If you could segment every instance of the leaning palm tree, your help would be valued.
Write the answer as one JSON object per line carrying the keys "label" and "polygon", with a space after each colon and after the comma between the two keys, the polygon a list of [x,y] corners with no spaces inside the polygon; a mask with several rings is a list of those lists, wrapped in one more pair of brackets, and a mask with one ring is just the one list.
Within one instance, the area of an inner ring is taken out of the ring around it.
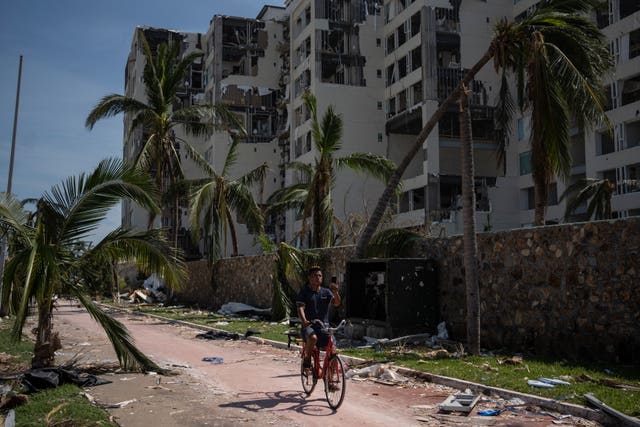
{"label": "leaning palm tree", "polygon": [[615,185],[606,179],[583,178],[568,186],[559,201],[567,199],[565,214],[565,220],[568,221],[573,213],[585,203],[587,207],[586,216],[589,220],[595,216],[595,220],[610,219],[612,214],[611,203],[612,196],[615,190]]}
{"label": "leaning palm tree", "polygon": [[420,131],[413,146],[405,156],[390,179],[357,243],[356,256],[362,256],[367,243],[375,231],[406,169],[444,113],[459,99],[460,92],[489,61],[493,60],[495,70],[501,73],[502,86],[500,92],[504,97],[497,108],[498,124],[498,140],[505,149],[514,102],[507,95],[508,71],[516,74],[518,99],[522,108],[529,107],[532,113],[532,132],[531,137],[533,170],[536,192],[536,221],[543,224],[548,180],[552,172],[566,173],[571,164],[569,146],[569,118],[571,113],[582,124],[602,119],[600,81],[605,72],[611,68],[612,60],[604,36],[586,15],[598,4],[600,0],[547,0],[541,2],[531,14],[518,22],[500,22],[494,29],[494,36],[486,52],[466,74],[454,91],[445,99]]}
{"label": "leaning palm tree", "polygon": [[236,213],[245,220],[249,231],[257,235],[261,234],[264,228],[264,222],[262,212],[254,199],[251,190],[252,185],[262,182],[268,170],[268,166],[265,162],[237,179],[230,178],[231,170],[236,163],[238,155],[237,151],[239,140],[235,138],[230,147],[221,172],[217,173],[211,166],[207,165],[206,169],[209,177],[196,182],[196,189],[190,200],[190,221],[192,225],[192,235],[195,240],[199,240],[201,227],[204,234],[209,239],[209,257],[213,262],[221,257],[223,247],[225,257],[227,244],[226,237],[228,233],[232,240],[233,256],[238,256],[238,244],[236,231],[232,213]]}
{"label": "leaning palm tree", "polygon": [[[192,52],[179,59],[181,44],[177,42],[170,45],[162,42],[154,55],[145,37],[143,30],[139,29],[138,35],[144,50],[146,62],[142,76],[146,92],[146,101],[118,94],[111,94],[103,97],[89,114],[86,120],[86,126],[91,130],[99,120],[123,113],[132,117],[129,135],[135,130],[141,128],[145,137],[133,163],[152,174],[158,188],[174,188],[176,182],[184,178],[180,150],[184,150],[187,157],[193,160],[199,167],[206,168],[208,164],[202,155],[185,139],[176,136],[175,130],[182,127],[188,135],[198,136],[209,135],[215,130],[232,127],[241,129],[237,117],[224,106],[198,105],[176,108],[181,103],[177,95],[188,75],[191,66],[195,61],[203,56],[203,52]],[[179,196],[176,192],[172,198],[174,247],[177,246],[177,237]],[[149,221],[150,229],[156,213],[150,212]]]}
{"label": "leaning palm tree", "polygon": [[159,211],[154,196],[156,192],[153,182],[148,175],[115,159],[102,161],[92,173],[70,178],[43,195],[37,202],[34,221],[29,223],[27,213],[11,196],[4,195],[0,201],[0,216],[3,228],[11,230],[15,237],[13,256],[7,264],[3,278],[22,294],[13,329],[13,338],[20,340],[28,311],[29,303],[32,298],[37,302],[37,325],[33,367],[48,366],[53,363],[56,337],[53,333],[52,314],[54,295],[63,289],[78,298],[92,316],[104,329],[114,348],[121,365],[127,369],[157,369],[156,365],[135,347],[125,327],[93,304],[86,286],[87,276],[92,272],[86,267],[100,261],[109,262],[117,260],[135,262],[143,271],[157,273],[169,284],[176,286],[185,278],[184,266],[158,229],[139,233],[120,228],[108,234],[94,246],[81,252],[77,252],[78,242],[88,239],[105,218],[109,210],[124,198],[130,199],[151,211]]}
{"label": "leaning palm tree", "polygon": [[341,115],[335,112],[333,106],[329,105],[320,122],[317,116],[317,101],[313,93],[307,92],[303,95],[304,103],[310,114],[312,133],[317,153],[314,164],[291,162],[288,167],[299,172],[303,178],[301,182],[273,193],[268,200],[270,214],[292,208],[302,211],[303,222],[301,236],[305,235],[308,218],[312,217],[312,238],[311,247],[330,247],[334,242],[334,216],[332,196],[332,188],[335,178],[335,172],[345,167],[368,174],[384,181],[388,179],[395,168],[394,163],[380,155],[358,152],[342,157],[334,157],[341,148],[341,141],[343,129],[343,123]]}

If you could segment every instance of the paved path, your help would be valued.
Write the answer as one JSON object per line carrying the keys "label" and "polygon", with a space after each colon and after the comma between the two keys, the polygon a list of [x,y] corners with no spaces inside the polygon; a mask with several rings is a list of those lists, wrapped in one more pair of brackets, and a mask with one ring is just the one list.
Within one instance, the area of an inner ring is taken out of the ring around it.
{"label": "paved path", "polygon": [[[541,414],[539,408],[530,408],[530,414],[504,412],[496,417],[478,417],[475,411],[494,407],[499,398],[490,398],[478,404],[471,416],[440,414],[436,405],[457,390],[437,384],[417,382],[404,387],[348,380],[345,401],[338,411],[333,411],[327,406],[322,383],[308,398],[302,393],[299,375],[299,359],[297,351],[283,349],[244,340],[236,341],[204,340],[194,338],[200,331],[148,317],[120,313],[114,315],[128,327],[139,348],[162,366],[170,366],[181,374],[174,376],[164,376],[121,374],[103,377],[114,382],[87,390],[101,405],[132,401],[122,407],[108,410],[122,426],[181,426],[249,424],[253,425],[354,426],[467,426],[484,425],[507,426],[542,426],[565,425],[595,426],[599,424],[577,418],[560,419]],[[54,328],[61,332],[63,345],[61,359],[73,357],[80,353],[86,361],[106,362],[115,360],[115,356],[102,330],[84,311],[75,306],[62,304],[55,313]],[[202,357],[223,357],[222,365],[203,362]]]}

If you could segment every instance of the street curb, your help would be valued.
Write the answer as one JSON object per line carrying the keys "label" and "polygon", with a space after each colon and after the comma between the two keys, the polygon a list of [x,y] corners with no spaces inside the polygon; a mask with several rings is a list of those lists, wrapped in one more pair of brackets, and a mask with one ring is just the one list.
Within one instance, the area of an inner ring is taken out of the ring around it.
{"label": "street curb", "polygon": [[[469,389],[477,393],[492,394],[505,399],[519,398],[527,403],[564,414],[570,415],[598,422],[604,425],[614,425],[611,417],[601,411],[574,404],[559,401],[538,396],[462,380],[428,373],[394,365],[394,369],[402,375],[416,377],[428,382],[447,386],[461,390]],[[97,303],[101,306],[139,316],[145,316],[168,322],[186,326],[203,331],[224,332],[228,331],[181,320],[172,319],[149,313]],[[269,345],[278,349],[300,350],[301,346],[293,344],[290,346],[286,343],[253,336],[243,338],[259,344]],[[367,361],[364,359],[340,354],[340,357],[348,364],[353,366]]]}

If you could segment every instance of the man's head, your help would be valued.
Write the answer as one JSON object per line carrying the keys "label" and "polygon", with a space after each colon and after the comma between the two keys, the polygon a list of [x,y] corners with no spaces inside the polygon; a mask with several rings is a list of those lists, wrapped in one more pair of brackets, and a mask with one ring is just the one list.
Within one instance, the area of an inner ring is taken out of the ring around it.
{"label": "man's head", "polygon": [[321,267],[317,265],[312,265],[308,270],[308,275],[309,281],[311,285],[314,289],[320,287],[322,283],[323,279],[323,275],[322,272]]}

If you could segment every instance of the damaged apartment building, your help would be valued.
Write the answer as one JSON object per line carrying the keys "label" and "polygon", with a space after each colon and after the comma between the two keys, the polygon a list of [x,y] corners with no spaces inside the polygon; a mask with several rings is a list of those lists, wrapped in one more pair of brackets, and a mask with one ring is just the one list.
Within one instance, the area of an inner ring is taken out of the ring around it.
{"label": "damaged apartment building", "polygon": [[[331,104],[342,117],[344,127],[338,157],[356,152],[373,152],[400,163],[435,110],[489,47],[494,25],[501,19],[515,19],[535,6],[537,0],[284,0],[284,7],[265,5],[256,18],[213,15],[205,35],[146,28],[153,41],[181,39],[184,53],[197,48],[205,53],[202,63],[195,63],[180,99],[185,103],[224,104],[235,113],[247,132],[243,135],[220,132],[195,143],[216,170],[222,170],[231,137],[240,138],[238,161],[231,175],[236,177],[267,161],[272,172],[253,193],[260,204],[275,190],[304,180],[295,169],[286,167],[292,161],[313,164],[317,154],[312,136],[311,121],[302,97],[307,90],[316,96],[319,119]],[[606,83],[610,94],[607,107],[614,135],[601,128],[585,133],[572,130],[574,169],[569,183],[554,182],[546,220],[560,221],[565,207],[557,202],[565,186],[581,177],[607,178],[617,186],[611,203],[618,218],[640,213],[640,186],[630,185],[640,176],[638,74],[640,9],[631,2],[608,0],[608,6],[594,18],[610,41],[617,64],[615,77]],[[504,158],[498,162],[494,130],[494,113],[498,89],[497,76],[491,66],[485,66],[470,85],[478,230],[498,230],[530,225],[533,221],[533,186],[531,177],[528,112],[518,113]],[[441,118],[402,177],[402,190],[394,208],[393,227],[426,227],[436,234],[461,234],[461,147],[457,108],[453,107]],[[366,220],[384,189],[382,182],[345,169],[336,171],[333,199],[339,245],[355,242],[354,222]],[[267,221],[266,232],[273,241],[283,240],[305,246],[308,236],[298,236],[302,224],[299,216],[293,212]],[[141,95],[142,53],[134,38],[126,72],[127,94]],[[257,253],[254,237],[249,234],[240,217],[236,220],[242,254]],[[122,224],[146,227],[147,218],[125,203]],[[125,136],[125,157],[131,159],[143,135]],[[180,230],[188,231],[187,211],[182,211]],[[159,222],[170,224],[170,211]],[[200,255],[207,253],[200,244]]]}
{"label": "damaged apartment building", "polygon": [[[390,158],[398,163],[409,150],[424,125],[441,103],[455,88],[468,70],[489,47],[492,25],[510,8],[509,1],[429,0],[423,1],[391,0],[384,3],[385,29],[384,33],[385,53],[384,63],[386,126]],[[395,224],[402,227],[430,226],[432,232],[452,234],[461,232],[461,146],[457,104],[453,105],[439,121],[437,126],[423,145],[422,153],[415,157],[403,177],[403,190],[398,202]],[[470,103],[474,144],[475,186],[479,228],[507,228],[517,226],[517,205],[503,206],[491,216],[492,206],[501,203],[492,197],[498,181],[502,187],[507,186],[505,178],[506,165],[497,161],[497,146],[494,140],[494,115],[496,76],[489,66],[484,68],[471,83]]]}
{"label": "damaged apartment building", "polygon": [[[183,57],[192,52],[202,50],[202,34],[182,32],[172,30],[141,26],[135,30],[125,70],[125,95],[146,102],[147,97],[143,80],[143,74],[146,61],[143,44],[139,34],[143,34],[149,45],[150,50],[154,55],[160,44],[166,43],[170,45],[176,43],[180,44],[179,57]],[[173,207],[165,206],[155,218],[154,226],[167,228],[169,232],[169,241],[173,240],[173,227],[176,217],[178,222],[177,240],[186,257],[194,259],[201,256],[198,246],[193,244],[189,234],[188,213],[188,200],[183,196],[179,201],[178,213],[176,214]],[[177,93],[176,108],[184,108],[204,102],[203,65],[202,59],[197,59],[190,67],[187,80],[183,83]],[[125,160],[133,162],[139,153],[143,142],[147,140],[148,134],[141,126],[128,133],[133,117],[129,114],[124,115],[124,142],[123,155]],[[150,215],[143,209],[129,200],[124,200],[121,209],[121,221],[123,226],[146,230]],[[185,163],[184,167],[185,177],[189,179],[200,177],[194,163],[188,157],[178,142],[175,147]],[[204,138],[187,135],[179,127],[175,129],[176,140],[188,138],[191,145],[204,152],[206,143]],[[164,185],[168,185],[169,180],[166,178]]]}
{"label": "damaged apartment building", "polygon": [[[302,98],[306,90],[313,93],[317,100],[319,120],[331,104],[342,117],[344,123],[340,150],[334,155],[338,157],[356,152],[368,152],[386,155],[386,145],[384,138],[384,113],[382,109],[383,82],[379,74],[383,51],[381,40],[383,27],[382,16],[382,2],[374,0],[286,0],[285,5],[290,24],[290,83],[288,93],[290,119],[291,161],[313,164],[317,154],[313,141],[310,117]],[[338,220],[338,244],[354,243],[355,236],[350,226],[358,216],[366,217],[366,212],[374,206],[383,188],[379,181],[344,168],[336,172],[333,191],[334,212]],[[292,212],[286,217],[286,237],[304,246],[308,236],[296,237],[301,227],[301,220]],[[303,179],[293,169],[286,173],[286,185],[298,183]]]}
{"label": "damaged apartment building", "polygon": [[[246,132],[232,136],[240,141],[238,148],[238,161],[232,175],[239,176],[266,162],[271,168],[264,182],[255,189],[254,198],[261,205],[274,190],[284,185],[283,171],[287,160],[282,154],[288,150],[287,123],[286,79],[288,75],[288,21],[283,7],[265,6],[255,19],[251,18],[217,15],[212,18],[206,35],[205,58],[205,97],[208,103],[225,106],[236,115]],[[229,135],[225,132],[213,134],[205,156],[216,170],[222,170],[228,151]],[[251,253],[255,237],[250,235],[241,218],[235,218],[241,252]],[[283,240],[284,220],[280,218],[267,218],[264,231],[274,241]]]}

